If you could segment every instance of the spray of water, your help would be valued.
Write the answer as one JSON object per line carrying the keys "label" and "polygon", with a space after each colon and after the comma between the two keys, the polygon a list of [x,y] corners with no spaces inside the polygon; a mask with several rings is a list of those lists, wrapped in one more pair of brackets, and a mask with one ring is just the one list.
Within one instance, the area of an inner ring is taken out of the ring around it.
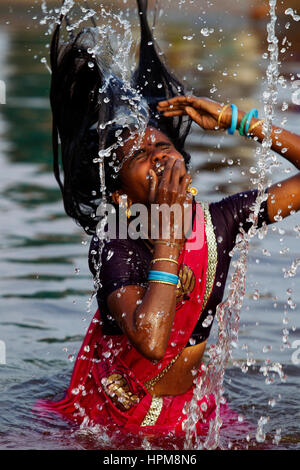
{"label": "spray of water", "polygon": [[[276,25],[276,0],[269,0],[270,14],[270,21],[267,27],[267,32],[269,63],[266,74],[267,86],[263,96],[265,120],[263,128],[264,138],[261,146],[257,147],[256,152],[258,176],[253,182],[258,187],[258,196],[250,217],[252,226],[248,233],[241,231],[237,238],[235,247],[231,255],[236,258],[233,262],[234,271],[229,288],[228,297],[218,306],[216,314],[218,326],[218,334],[216,344],[210,346],[208,353],[209,360],[206,366],[202,366],[204,373],[196,378],[193,399],[184,407],[187,418],[184,424],[186,432],[185,449],[214,449],[220,446],[220,431],[222,424],[221,411],[222,405],[225,401],[223,385],[226,365],[232,356],[232,350],[237,344],[240,313],[245,292],[247,265],[247,258],[250,240],[258,233],[260,238],[264,237],[267,232],[267,226],[257,230],[258,216],[262,202],[266,200],[265,188],[268,182],[266,180],[272,166],[276,164],[276,160],[271,152],[272,141],[271,136],[274,113],[274,106],[277,101],[278,67],[278,42],[275,29]],[[143,136],[147,121],[144,114],[141,110],[141,99],[137,92],[131,88],[128,78],[131,72],[128,59],[133,41],[131,33],[130,24],[120,15],[105,11],[102,7],[101,12],[102,17],[106,19],[106,25],[98,27],[98,32],[103,44],[110,37],[118,37],[116,53],[111,55],[114,72],[118,73],[124,83],[124,95],[138,123],[140,140]],[[206,412],[204,403],[199,409],[198,401],[204,397],[214,395],[216,406],[216,417],[210,423],[208,432],[206,436],[198,437],[196,431],[196,423],[202,419],[202,412]],[[104,229],[108,218],[103,217],[97,227],[97,235],[99,242],[94,283],[95,288],[88,302],[87,311],[91,312],[91,304],[101,286],[100,280],[101,256],[104,243],[108,236]],[[100,208],[102,214],[104,206],[107,201],[104,166],[105,159],[116,149],[114,145],[107,149],[101,149],[95,163],[99,165],[99,172],[101,197]],[[261,443],[265,437],[263,427],[268,421],[268,417],[261,417],[258,423],[256,439]],[[260,371],[266,376],[271,370],[276,372],[283,378],[280,364],[272,364],[269,368],[265,367]],[[74,5],[74,0],[65,0],[62,8],[67,14]],[[300,263],[297,259],[290,269],[285,272],[287,276],[294,275]],[[47,8],[44,0],[42,6],[45,16],[45,21],[53,18]],[[116,34],[112,24],[117,24],[125,31],[123,36]],[[85,10],[82,22],[96,13],[92,10]],[[116,118],[119,124],[126,125],[127,116],[121,115]],[[105,93],[111,76],[107,76],[103,87],[100,92]],[[77,22],[68,26],[68,31],[73,31],[81,22]],[[96,49],[89,50],[94,59],[101,51]],[[113,122],[101,123],[105,127]],[[126,98],[128,90],[132,98]],[[85,420],[83,427],[87,425]]]}
{"label": "spray of water", "polygon": [[[229,295],[217,308],[216,315],[218,326],[217,342],[209,348],[208,353],[209,360],[202,375],[195,379],[194,397],[191,402],[186,408],[187,418],[185,423],[186,433],[185,449],[214,449],[220,446],[220,430],[222,425],[221,406],[225,402],[223,381],[227,362],[232,356],[232,350],[237,344],[240,313],[245,293],[245,289],[247,266],[247,260],[250,239],[257,235],[258,216],[262,202],[266,200],[265,188],[268,184],[266,180],[275,158],[271,152],[272,141],[271,137],[274,114],[274,106],[277,102],[278,68],[278,41],[275,30],[277,18],[276,13],[276,0],[269,0],[270,14],[270,21],[267,26],[267,35],[269,58],[269,64],[266,71],[267,87],[263,94],[264,109],[265,119],[263,129],[264,138],[261,146],[256,149],[258,176],[255,182],[258,189],[258,195],[250,216],[252,226],[248,233],[241,231],[237,238],[235,247],[230,256],[237,256],[237,260],[232,262],[234,271],[229,288]],[[208,432],[205,438],[197,436],[196,429],[196,424],[203,416],[197,404],[198,400],[208,395],[214,395],[216,406],[216,416],[210,423]],[[262,428],[268,420],[262,416],[258,424],[257,439],[260,443],[265,438]],[[259,237],[263,238],[268,231],[265,225],[259,232]],[[278,364],[276,369],[282,378],[281,368]],[[263,371],[266,375],[270,369]],[[274,369],[275,365],[269,365]]]}
{"label": "spray of water", "polygon": [[[123,145],[126,141],[135,137],[136,141],[132,147],[131,152],[124,158],[119,166],[115,166],[116,177],[124,163],[140,145],[142,139],[144,135],[148,120],[148,115],[142,98],[138,91],[132,88],[130,81],[130,74],[132,70],[129,59],[133,42],[130,22],[122,17],[121,13],[118,15],[101,8],[101,17],[105,20],[105,24],[97,28],[99,40],[94,49],[89,49],[89,52],[93,58],[102,57],[104,50],[110,50],[111,46],[110,42],[111,38],[117,38],[117,42],[113,50],[110,54],[110,73],[104,78],[104,84],[99,91],[100,94],[105,94],[113,75],[120,76],[122,83],[122,105],[112,120],[99,124],[100,131],[107,127],[115,124],[124,129],[128,128],[130,132],[129,136],[125,141],[120,135],[115,143],[107,148],[100,149],[94,163],[99,165],[99,173],[101,200],[96,215],[105,214],[100,220],[97,226],[96,234],[98,239],[98,250],[96,256],[92,254],[92,261],[95,267],[94,290],[88,301],[87,311],[90,312],[92,302],[101,286],[100,276],[102,251],[104,247],[105,241],[109,241],[109,233],[105,232],[108,217],[106,209],[107,199],[105,177],[105,158],[109,158],[116,149]],[[123,34],[119,35],[111,24],[117,25],[123,29]],[[128,109],[130,109],[130,115],[128,115]]]}

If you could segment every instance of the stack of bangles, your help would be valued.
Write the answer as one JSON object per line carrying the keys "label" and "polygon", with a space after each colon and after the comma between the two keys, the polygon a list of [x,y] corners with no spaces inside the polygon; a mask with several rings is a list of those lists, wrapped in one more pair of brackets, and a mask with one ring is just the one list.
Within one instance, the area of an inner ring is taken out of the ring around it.
{"label": "stack of bangles", "polygon": [[[257,121],[255,124],[250,127],[251,121],[253,117],[258,118],[258,110],[254,108],[244,115],[240,123],[239,132],[241,136],[248,137],[252,134],[253,130],[264,122],[264,120]],[[221,119],[224,112],[229,106],[232,108],[232,114],[231,125],[227,132],[232,135],[233,135],[237,129],[238,119],[238,109],[236,105],[232,104],[231,105],[227,104],[222,109],[219,115],[218,122],[218,127],[220,127]]]}
{"label": "stack of bangles", "polygon": [[[160,283],[170,285],[177,286],[178,281],[179,277],[177,275],[162,271],[154,270],[150,270],[148,274],[148,282]],[[170,258],[156,258],[151,260],[151,263],[153,263],[161,261],[168,261],[177,265],[178,267],[178,261],[174,259]]]}
{"label": "stack of bangles", "polygon": [[164,271],[150,270],[148,274],[148,282],[151,282],[165,284],[170,285],[177,286],[178,281],[179,277],[177,275],[169,273]]}

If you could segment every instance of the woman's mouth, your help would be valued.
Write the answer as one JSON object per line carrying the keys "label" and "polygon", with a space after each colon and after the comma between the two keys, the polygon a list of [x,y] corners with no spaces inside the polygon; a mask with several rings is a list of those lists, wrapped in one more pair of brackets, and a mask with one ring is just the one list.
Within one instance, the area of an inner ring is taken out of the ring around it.
{"label": "woman's mouth", "polygon": [[165,167],[163,165],[159,165],[161,166],[156,167],[154,171],[155,171],[156,175],[159,177],[161,177],[164,171]]}

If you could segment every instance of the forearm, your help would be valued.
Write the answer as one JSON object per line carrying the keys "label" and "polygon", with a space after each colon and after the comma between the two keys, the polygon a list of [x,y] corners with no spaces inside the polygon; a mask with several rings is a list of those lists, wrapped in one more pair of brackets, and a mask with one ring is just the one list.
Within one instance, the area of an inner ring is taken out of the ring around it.
{"label": "forearm", "polygon": [[[272,143],[272,150],[279,154],[294,165],[298,169],[300,169],[300,136],[297,135],[287,130],[285,130],[276,126],[273,126],[271,135]],[[257,141],[261,143],[265,137],[263,133],[263,124],[259,124],[261,125],[256,126],[251,134],[252,138],[257,138]],[[261,120],[253,117],[249,129]],[[238,126],[239,127],[244,114],[242,111],[239,111]]]}
{"label": "forearm", "polygon": [[[144,354],[154,359],[161,359],[165,352],[169,338],[173,323],[176,305],[176,285],[171,285],[153,282],[149,282],[144,296],[140,304],[136,309],[133,318],[133,334],[138,349],[142,350]],[[159,244],[155,246],[153,259],[164,258],[169,258],[177,261],[179,254],[179,248]],[[162,271],[177,275],[178,267],[176,263],[168,261],[157,261],[151,264],[151,270]]]}

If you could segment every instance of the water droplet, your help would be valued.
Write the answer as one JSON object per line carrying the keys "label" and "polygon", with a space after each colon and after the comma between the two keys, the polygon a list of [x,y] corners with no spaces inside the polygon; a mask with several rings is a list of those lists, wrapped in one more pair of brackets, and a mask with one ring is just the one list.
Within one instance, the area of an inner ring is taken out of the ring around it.
{"label": "water droplet", "polygon": [[256,289],[253,294],[252,297],[254,301],[255,299],[255,301],[259,299],[260,295],[259,296],[259,291]]}
{"label": "water droplet", "polygon": [[212,28],[202,28],[200,31],[200,32],[203,36],[207,37],[214,32],[214,29]]}
{"label": "water droplet", "polygon": [[289,8],[285,10],[285,14],[287,15],[291,15],[295,22],[296,21],[300,21],[300,16],[296,14],[292,8]]}
{"label": "water droplet", "polygon": [[264,256],[266,256],[270,257],[271,255],[271,254],[267,249],[263,249],[262,252]]}
{"label": "water droplet", "polygon": [[212,322],[214,317],[212,317],[214,316],[209,314],[204,320],[202,323],[202,325],[205,329],[206,328],[210,326]]}

